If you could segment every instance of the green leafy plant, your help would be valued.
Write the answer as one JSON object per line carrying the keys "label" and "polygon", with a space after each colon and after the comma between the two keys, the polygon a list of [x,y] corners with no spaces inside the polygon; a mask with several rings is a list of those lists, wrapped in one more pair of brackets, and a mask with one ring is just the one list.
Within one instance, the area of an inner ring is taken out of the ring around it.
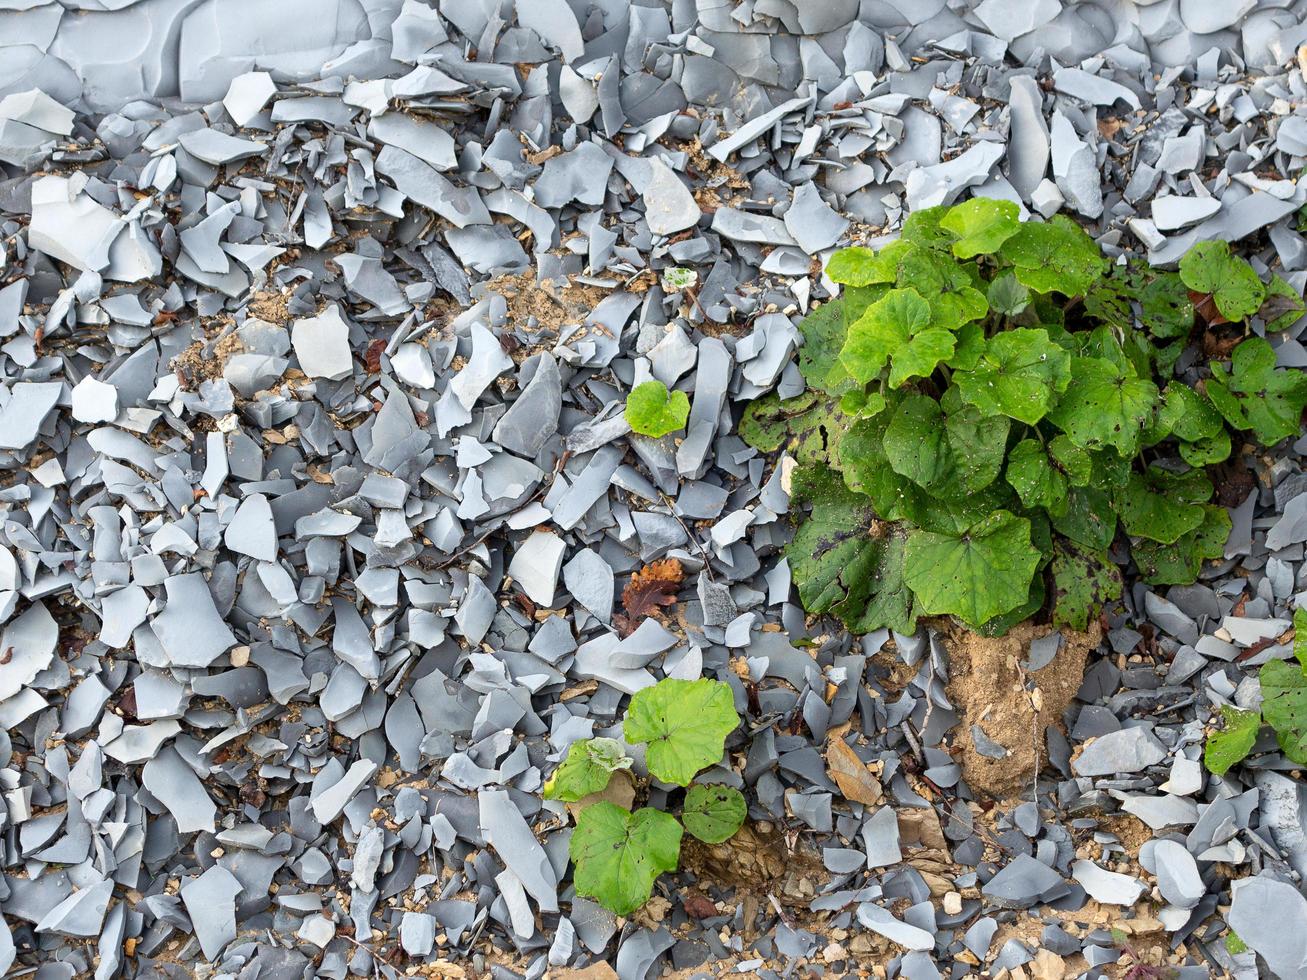
{"label": "green leafy plant", "polygon": [[1295,609],[1293,648],[1295,662],[1272,660],[1263,665],[1259,673],[1262,698],[1260,711],[1221,706],[1220,712],[1222,727],[1209,733],[1204,748],[1204,763],[1211,772],[1221,776],[1251,753],[1263,724],[1269,725],[1274,731],[1281,751],[1292,762],[1307,767],[1307,608]]}
{"label": "green leafy plant", "polygon": [[747,406],[739,434],[760,451],[787,451],[798,465],[789,475],[798,526],[786,552],[801,600],[810,612],[835,614],[855,633],[886,626],[911,633],[919,616],[947,615],[990,635],[1035,614],[1081,630],[1123,587],[1119,561],[1133,561],[1143,579],[1156,585],[1192,582],[1206,560],[1220,557],[1231,526],[1206,470],[1230,457],[1245,432],[1268,445],[1295,433],[1307,396],[1307,373],[1275,367],[1274,349],[1258,336],[1242,340],[1227,363],[1210,363],[1196,386],[1175,376],[1174,367],[1184,349],[1217,323],[1227,334],[1251,316],[1283,324],[1301,315],[1302,303],[1283,282],[1269,287],[1221,242],[1195,247],[1175,273],[1107,261],[1094,241],[1069,218],[1020,222],[1016,204],[977,198],[959,205],[921,210],[906,219],[900,237],[877,249],[850,247],[833,254],[825,273],[843,287],[840,298],[816,309],[803,321],[799,365],[808,389],[795,399],[763,398]]}
{"label": "green leafy plant", "polygon": [[637,385],[628,395],[624,414],[633,431],[645,435],[658,438],[683,428],[688,418],[690,408],[688,396],[682,390],[671,391],[660,381],[650,380]]}
{"label": "green leafy plant", "polygon": [[[717,844],[729,839],[745,823],[748,805],[737,788],[715,784],[691,784],[696,774],[721,760],[727,738],[740,723],[730,686],[710,679],[695,680],[665,679],[632,695],[622,727],[627,744],[645,744],[645,763],[652,778],[671,786],[687,787],[681,821],[664,811],[646,806],[632,812],[607,800],[596,800],[580,809],[568,850],[575,865],[574,883],[578,895],[594,898],[615,914],[628,915],[647,902],[659,874],[677,869],[683,830],[706,843]],[[607,789],[613,773],[634,764],[616,739],[592,738],[573,742],[559,767],[544,785],[545,798],[581,804]]]}

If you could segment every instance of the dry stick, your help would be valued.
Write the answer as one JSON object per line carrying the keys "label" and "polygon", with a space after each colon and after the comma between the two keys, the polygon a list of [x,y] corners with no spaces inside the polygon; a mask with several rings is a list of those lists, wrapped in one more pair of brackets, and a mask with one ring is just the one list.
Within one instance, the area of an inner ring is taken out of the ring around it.
{"label": "dry stick", "polygon": [[675,506],[673,502],[663,491],[659,490],[659,494],[664,503],[668,508],[670,514],[679,525],[693,544],[703,560],[705,569],[711,582],[716,582],[711,566],[711,559],[697,538],[675,512]]}

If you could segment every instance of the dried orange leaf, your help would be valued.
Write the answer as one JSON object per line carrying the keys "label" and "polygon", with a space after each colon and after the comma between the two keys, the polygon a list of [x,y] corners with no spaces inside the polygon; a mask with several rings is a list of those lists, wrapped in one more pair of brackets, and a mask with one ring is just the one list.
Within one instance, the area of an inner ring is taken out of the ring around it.
{"label": "dried orange leaf", "polygon": [[868,805],[876,805],[882,799],[882,789],[879,781],[846,743],[841,738],[835,738],[830,741],[826,754],[828,773],[847,800]]}

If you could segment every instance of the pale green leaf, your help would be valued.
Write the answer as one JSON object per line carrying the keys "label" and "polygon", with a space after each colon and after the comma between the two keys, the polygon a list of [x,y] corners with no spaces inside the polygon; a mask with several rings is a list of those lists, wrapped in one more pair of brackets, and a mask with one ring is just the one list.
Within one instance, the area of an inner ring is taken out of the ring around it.
{"label": "pale green leaf", "polygon": [[1262,716],[1276,731],[1282,748],[1297,761],[1307,755],[1307,674],[1299,663],[1273,660],[1263,665],[1259,677],[1262,695]]}
{"label": "pale green leaf", "polygon": [[1024,285],[1039,293],[1057,291],[1069,296],[1083,295],[1107,265],[1097,244],[1077,225],[1064,215],[1056,215],[1050,222],[1029,221],[1022,223],[1017,233],[1003,243],[999,256],[1013,263],[1016,276]]}
{"label": "pale green leaf", "polygon": [[625,408],[625,416],[633,431],[645,435],[658,438],[683,428],[688,418],[690,408],[688,396],[682,391],[669,391],[661,381],[649,380],[636,386],[628,395]]}
{"label": "pale green leaf", "polygon": [[1221,710],[1223,729],[1208,734],[1204,750],[1204,761],[1207,768],[1219,777],[1225,775],[1232,766],[1246,758],[1255,743],[1261,724],[1261,717],[1257,712],[1240,710],[1223,704]]}
{"label": "pale green leaf", "polygon": [[619,742],[613,739],[599,737],[579,740],[571,744],[564,760],[544,786],[543,794],[546,798],[572,802],[605,789],[613,772],[631,767],[633,760],[626,756]]}
{"label": "pale green leaf", "polygon": [[624,737],[629,744],[647,743],[645,760],[650,773],[661,782],[687,786],[699,771],[719,761],[723,755],[725,739],[740,724],[730,686],[707,678],[693,681],[669,678],[633,694],[624,722]]}
{"label": "pale green leaf", "polygon": [[1028,288],[1021,283],[1011,271],[994,278],[987,289],[987,298],[991,309],[1004,316],[1017,316],[1029,306],[1031,297]]}
{"label": "pale green leaf", "polygon": [[954,254],[960,258],[968,258],[996,253],[1003,243],[1016,234],[1020,227],[1018,206],[1011,201],[988,198],[974,198],[961,204],[955,205],[940,219],[939,226],[957,236],[951,247]]}

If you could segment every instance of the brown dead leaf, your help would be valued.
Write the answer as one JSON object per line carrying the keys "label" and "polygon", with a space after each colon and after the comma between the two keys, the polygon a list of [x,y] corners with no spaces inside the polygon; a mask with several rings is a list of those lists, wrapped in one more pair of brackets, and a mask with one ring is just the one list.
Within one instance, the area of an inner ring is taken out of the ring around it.
{"label": "brown dead leaf", "polygon": [[882,789],[879,781],[850,747],[840,737],[830,740],[826,754],[828,773],[847,799],[867,805],[876,805],[882,798]]}
{"label": "brown dead leaf", "polygon": [[608,802],[628,811],[632,808],[635,797],[635,787],[633,778],[628,770],[617,770],[612,775],[607,786],[601,791],[587,795],[573,802],[564,804],[575,821],[580,812],[592,804],[600,802]]}
{"label": "brown dead leaf", "polygon": [[682,899],[683,907],[688,917],[695,919],[709,918],[718,914],[715,902],[698,892],[687,892]]}
{"label": "brown dead leaf", "polygon": [[652,562],[635,572],[622,592],[622,603],[626,613],[613,617],[620,635],[627,636],[645,619],[657,613],[660,608],[674,604],[684,577],[684,570],[678,559],[668,558]]}

